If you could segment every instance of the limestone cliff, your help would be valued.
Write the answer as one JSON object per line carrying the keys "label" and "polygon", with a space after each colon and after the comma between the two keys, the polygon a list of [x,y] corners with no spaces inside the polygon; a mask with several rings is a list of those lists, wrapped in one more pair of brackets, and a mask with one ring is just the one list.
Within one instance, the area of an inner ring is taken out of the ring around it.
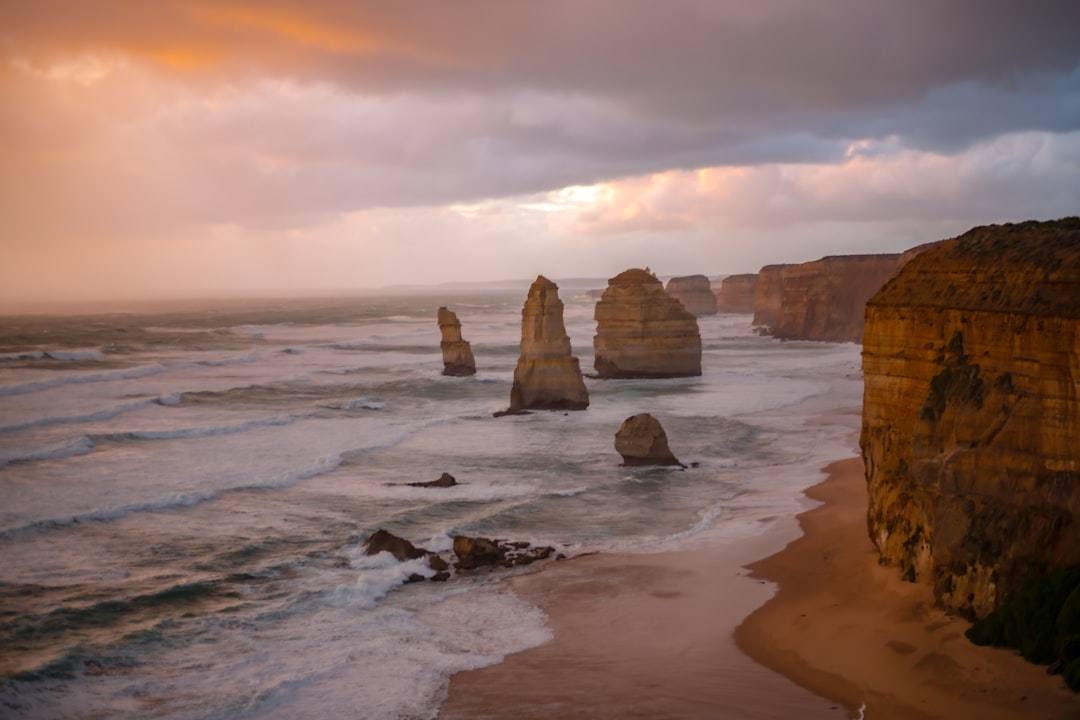
{"label": "limestone cliff", "polygon": [[455,313],[444,307],[439,307],[437,317],[441,334],[441,347],[444,365],[443,375],[452,376],[470,376],[476,372],[475,362],[470,344],[462,338],[461,325]]}
{"label": "limestone cliff", "polygon": [[874,255],[851,255],[826,257],[819,260],[786,267],[781,272],[781,303],[779,317],[771,327],[771,335],[781,339],[796,339],[835,342],[861,342],[863,332],[866,302],[897,269],[901,256],[897,254],[878,254]]}
{"label": "limestone cliff", "polygon": [[572,356],[571,344],[563,321],[563,304],[558,295],[557,286],[545,277],[539,275],[530,288],[522,313],[522,335],[519,358],[514,374],[509,413],[516,413],[528,409],[567,410],[583,410],[589,406],[589,398],[577,358]]}
{"label": "limestone cliff", "polygon": [[724,313],[751,313],[755,311],[755,292],[758,280],[758,274],[740,274],[725,277],[721,282],[720,288],[715,291],[717,311]]}
{"label": "limestone cliff", "polygon": [[755,287],[753,324],[757,326],[772,327],[779,321],[782,297],[782,271],[790,265],[779,264],[763,266],[758,273],[758,279]]}
{"label": "limestone cliff", "polygon": [[716,314],[717,310],[716,296],[714,294],[708,277],[704,275],[691,275],[693,276],[674,277],[669,280],[666,287],[668,294],[680,301],[687,310],[697,317]]}
{"label": "limestone cliff", "polygon": [[646,270],[630,269],[609,280],[608,287],[595,307],[597,330],[594,340],[595,359],[594,366],[600,378],[655,378],[696,376],[701,374],[701,340],[696,317],[665,291],[662,283]]}
{"label": "limestone cliff", "polygon": [[941,604],[968,617],[981,617],[996,608],[1024,577],[1080,562],[1080,217],[1054,222],[981,227],[916,254],[868,303],[863,347],[864,405],[861,444],[868,484],[868,531],[884,563],[900,567],[906,579],[931,583]]}

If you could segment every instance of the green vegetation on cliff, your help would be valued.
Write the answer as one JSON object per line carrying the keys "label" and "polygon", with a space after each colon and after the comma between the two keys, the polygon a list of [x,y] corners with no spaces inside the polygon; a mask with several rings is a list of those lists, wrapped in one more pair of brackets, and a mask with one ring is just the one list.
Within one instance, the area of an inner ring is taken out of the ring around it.
{"label": "green vegetation on cliff", "polygon": [[1040,664],[1060,663],[1067,683],[1071,689],[1080,692],[1080,566],[1056,570],[1046,575],[1029,579],[1010,595],[999,609],[973,625],[965,634],[975,644],[988,646],[1017,648],[1025,659]]}

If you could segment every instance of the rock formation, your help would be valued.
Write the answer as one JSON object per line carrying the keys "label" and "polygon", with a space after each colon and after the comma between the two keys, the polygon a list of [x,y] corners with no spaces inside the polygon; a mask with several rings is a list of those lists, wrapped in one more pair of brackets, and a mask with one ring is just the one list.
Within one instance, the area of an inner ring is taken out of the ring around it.
{"label": "rock formation", "polygon": [[458,484],[455,477],[444,471],[437,480],[407,483],[408,486],[426,488],[444,488],[453,487]]}
{"label": "rock formation", "polygon": [[571,355],[571,345],[563,322],[563,304],[559,298],[557,286],[543,276],[539,276],[530,288],[522,313],[522,334],[519,359],[515,370],[509,410],[502,414],[514,414],[529,409],[564,410],[582,410],[588,407],[589,400],[578,359]]}
{"label": "rock formation", "polygon": [[615,447],[623,459],[623,464],[629,466],[669,466],[674,465],[685,467],[675,457],[669,448],[666,434],[661,425],[651,414],[642,413],[627,418],[622,424],[615,436]]}
{"label": "rock formation", "polygon": [[713,292],[709,278],[705,274],[670,278],[665,289],[669,295],[680,301],[687,310],[697,317],[716,314],[717,310],[716,296]]}
{"label": "rock formation", "polygon": [[740,274],[725,277],[721,282],[720,288],[715,291],[717,311],[723,313],[753,313],[755,309],[755,292],[758,281],[758,274]]}
{"label": "rock formation", "polygon": [[868,484],[868,531],[884,563],[900,567],[906,579],[930,583],[940,604],[969,617],[981,617],[998,607],[1023,578],[1080,563],[1080,217],[1053,222],[981,227],[918,253],[868,302],[863,350],[864,404],[861,444]]}
{"label": "rock formation", "polygon": [[[430,568],[435,571],[435,575],[430,578],[439,582],[449,578],[449,565],[445,560],[430,551],[422,548],[418,548],[409,541],[382,529],[378,529],[363,543],[366,555],[374,555],[380,552],[388,552],[396,559],[401,562],[426,557]],[[410,582],[423,580],[423,576],[417,574],[410,577]]]}
{"label": "rock formation", "polygon": [[440,343],[443,356],[444,368],[442,375],[453,376],[470,376],[476,373],[475,361],[469,343],[462,338],[461,331],[461,325],[455,313],[441,306],[438,310],[438,322],[442,338]]}
{"label": "rock formation", "polygon": [[760,269],[755,287],[753,325],[769,328],[776,324],[780,318],[782,295],[782,283],[781,272],[790,265],[777,264],[764,266]]}
{"label": "rock formation", "polygon": [[897,269],[901,256],[897,254],[829,256],[816,261],[786,267],[780,272],[781,300],[779,317],[770,325],[770,334],[778,338],[838,342],[861,342],[864,324],[866,302]]}
{"label": "rock formation", "polygon": [[668,295],[660,281],[646,270],[630,269],[609,280],[608,287],[595,307],[597,330],[594,340],[595,357],[594,366],[600,378],[658,378],[696,376],[701,374],[701,340],[696,318],[677,300]]}
{"label": "rock formation", "polygon": [[460,570],[470,570],[482,567],[511,567],[531,564],[536,561],[549,558],[555,550],[550,546],[531,546],[528,542],[505,543],[482,537],[459,536],[453,537],[453,550],[458,559],[453,566]]}

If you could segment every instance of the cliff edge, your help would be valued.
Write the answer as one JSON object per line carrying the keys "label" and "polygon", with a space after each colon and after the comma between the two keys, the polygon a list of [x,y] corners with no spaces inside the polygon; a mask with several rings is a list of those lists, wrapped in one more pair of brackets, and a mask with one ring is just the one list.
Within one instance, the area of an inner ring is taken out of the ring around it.
{"label": "cliff edge", "polygon": [[1025,577],[1080,563],[1080,217],[1061,220],[980,227],[916,253],[868,302],[863,347],[864,401],[861,446],[868,486],[868,531],[885,564],[898,566],[907,580],[931,583],[939,603],[969,618],[982,617],[997,608]]}

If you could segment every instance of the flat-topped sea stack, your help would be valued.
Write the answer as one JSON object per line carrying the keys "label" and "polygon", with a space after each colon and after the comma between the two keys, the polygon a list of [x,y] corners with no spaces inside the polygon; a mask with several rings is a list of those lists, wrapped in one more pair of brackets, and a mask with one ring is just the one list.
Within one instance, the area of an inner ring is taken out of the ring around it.
{"label": "flat-topped sea stack", "polygon": [[781,300],[779,317],[770,325],[770,334],[778,338],[833,342],[862,342],[866,303],[898,268],[901,256],[896,254],[834,256],[826,257],[819,260],[786,267],[780,272]]}
{"label": "flat-topped sea stack", "polygon": [[588,407],[589,399],[578,359],[572,356],[571,344],[563,321],[563,304],[558,295],[557,286],[545,277],[539,275],[530,288],[522,313],[522,335],[519,358],[514,374],[509,413],[517,413],[531,409],[556,410],[582,410]]}
{"label": "flat-topped sea stack", "polygon": [[667,293],[681,302],[688,311],[697,317],[716,314],[717,310],[716,296],[713,292],[709,278],[704,275],[691,275],[693,276],[675,277],[669,279],[666,288]]}
{"label": "flat-topped sea stack", "polygon": [[861,445],[868,485],[868,530],[884,564],[900,567],[904,578],[931,584],[940,604],[967,617],[982,617],[999,606],[1024,578],[1080,563],[1080,217],[1058,221],[981,227],[917,253],[868,303],[863,348],[864,403]]}
{"label": "flat-topped sea stack", "polygon": [[696,317],[666,292],[662,283],[647,270],[629,269],[609,280],[609,284],[595,308],[597,332],[594,338],[595,366],[599,378],[664,378],[697,376],[701,374],[701,339]]}
{"label": "flat-topped sea stack", "polygon": [[438,323],[441,334],[441,347],[444,365],[443,375],[450,376],[469,376],[476,373],[475,362],[470,344],[462,338],[461,325],[455,313],[441,306],[438,310]]}
{"label": "flat-topped sea stack", "polygon": [[758,281],[758,274],[740,274],[724,277],[720,286],[715,292],[717,313],[753,313],[755,309],[755,293]]}
{"label": "flat-topped sea stack", "polygon": [[763,265],[758,274],[758,279],[755,285],[753,325],[770,328],[779,322],[781,310],[782,296],[782,271],[790,266],[786,264]]}

